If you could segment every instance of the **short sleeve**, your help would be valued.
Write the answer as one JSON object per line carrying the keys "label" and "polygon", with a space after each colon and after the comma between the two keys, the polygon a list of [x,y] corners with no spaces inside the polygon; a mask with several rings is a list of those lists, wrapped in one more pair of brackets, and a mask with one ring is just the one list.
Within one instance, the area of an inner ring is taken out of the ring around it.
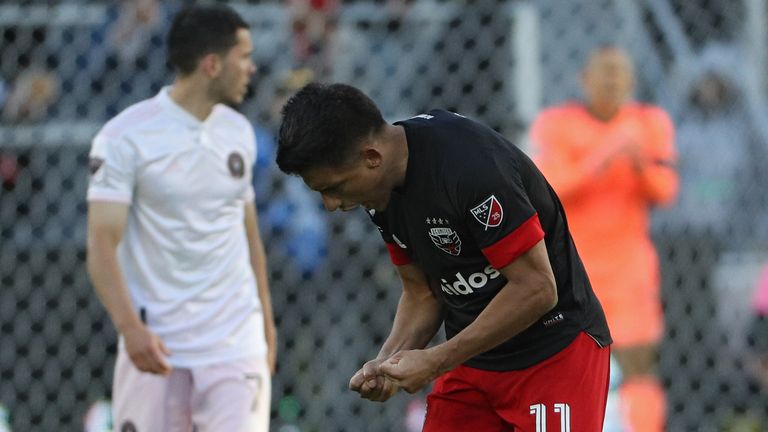
{"label": "short sleeve", "polygon": [[384,241],[392,263],[397,266],[409,264],[412,260],[407,250],[403,246],[387,228],[387,218],[386,213],[382,212],[370,211],[368,213],[371,219],[378,229]]}
{"label": "short sleeve", "polygon": [[255,133],[249,122],[245,128],[246,142],[246,150],[245,154],[250,159],[246,161],[245,166],[247,177],[247,186],[243,192],[242,199],[247,202],[254,201],[256,196],[253,184],[253,179],[255,166],[257,159],[258,151]]}
{"label": "short sleeve", "polygon": [[128,142],[120,138],[109,138],[100,134],[94,138],[89,156],[89,166],[90,176],[87,197],[88,201],[103,201],[127,203],[132,202],[136,179],[137,157],[133,148]]}
{"label": "short sleeve", "polygon": [[536,211],[532,205],[523,184],[519,167],[515,154],[505,153],[489,155],[489,162],[475,167],[475,175],[467,174],[458,186],[458,202],[461,207],[468,229],[485,256],[494,268],[500,269],[506,266],[522,255],[545,237]]}

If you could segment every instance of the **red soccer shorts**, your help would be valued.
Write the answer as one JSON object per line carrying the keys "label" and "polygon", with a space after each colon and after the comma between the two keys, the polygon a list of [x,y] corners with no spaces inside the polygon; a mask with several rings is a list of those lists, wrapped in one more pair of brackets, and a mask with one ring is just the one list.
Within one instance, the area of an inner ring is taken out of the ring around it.
{"label": "red soccer shorts", "polygon": [[438,378],[431,393],[427,399],[427,413],[423,432],[489,432],[504,431],[527,432],[600,432],[602,428],[608,390],[610,348],[602,348],[588,335],[582,332],[572,343],[560,352],[538,364],[525,369],[501,372],[481,370],[462,365]]}

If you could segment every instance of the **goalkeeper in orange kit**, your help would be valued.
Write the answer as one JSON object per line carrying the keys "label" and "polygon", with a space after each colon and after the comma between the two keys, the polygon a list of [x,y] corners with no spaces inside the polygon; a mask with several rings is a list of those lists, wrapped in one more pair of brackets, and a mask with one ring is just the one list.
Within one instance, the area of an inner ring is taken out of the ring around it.
{"label": "goalkeeper in orange kit", "polygon": [[584,102],[572,102],[543,111],[533,124],[531,134],[537,164],[556,190],[565,208],[571,231],[595,292],[603,305],[614,341],[614,354],[624,373],[621,396],[627,421],[635,432],[662,431],[665,423],[665,395],[655,372],[657,348],[663,332],[658,259],[649,234],[649,218],[652,207],[672,202],[677,194],[678,180],[675,169],[674,128],[667,114],[661,108],[631,101],[634,79],[632,63],[625,52],[615,47],[602,47],[591,55],[584,70],[583,79],[585,98]]}

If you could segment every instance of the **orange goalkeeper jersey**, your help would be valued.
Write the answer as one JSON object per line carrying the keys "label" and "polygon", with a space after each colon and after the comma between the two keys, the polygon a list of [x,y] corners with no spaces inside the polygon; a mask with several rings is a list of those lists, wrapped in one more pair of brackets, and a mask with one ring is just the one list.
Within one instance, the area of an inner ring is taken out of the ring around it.
{"label": "orange goalkeeper jersey", "polygon": [[[652,206],[673,202],[679,187],[675,169],[674,128],[668,115],[657,107],[629,102],[608,122],[593,117],[582,103],[570,103],[543,111],[533,124],[531,131],[535,161],[559,196],[565,208],[567,220],[579,254],[584,263],[594,290],[603,304],[613,334],[615,317],[639,312],[636,307],[631,311],[616,310],[633,307],[639,301],[658,301],[659,281],[658,259],[649,234],[649,217]],[[636,143],[640,157],[638,166],[624,149]]]}

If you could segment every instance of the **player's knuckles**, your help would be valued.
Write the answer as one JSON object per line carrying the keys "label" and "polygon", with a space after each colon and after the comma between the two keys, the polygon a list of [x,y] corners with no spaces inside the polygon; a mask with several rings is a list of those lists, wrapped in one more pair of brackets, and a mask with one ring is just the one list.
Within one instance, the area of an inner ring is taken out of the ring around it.
{"label": "player's knuckles", "polygon": [[370,377],[374,376],[378,374],[378,367],[371,365],[365,365],[362,370],[362,375],[365,377]]}
{"label": "player's knuckles", "polygon": [[369,398],[373,398],[377,397],[380,393],[380,389],[378,387],[374,386],[371,386],[366,392],[366,393]]}
{"label": "player's knuckles", "polygon": [[143,357],[142,356],[141,360],[137,364],[137,368],[142,371],[145,372],[152,372],[153,368],[153,365],[150,359]]}
{"label": "player's knuckles", "polygon": [[148,372],[155,373],[161,373],[163,369],[163,364],[154,356],[149,354],[144,357],[144,364]]}
{"label": "player's knuckles", "polygon": [[386,366],[383,365],[381,369],[380,368],[380,373],[386,376],[387,377],[394,379],[402,379],[403,377],[396,367]]}
{"label": "player's knuckles", "polygon": [[349,384],[350,391],[351,390],[359,392],[362,391],[362,380],[357,380],[353,381],[351,380]]}
{"label": "player's knuckles", "polygon": [[363,370],[361,369],[356,372],[352,376],[350,379],[350,382],[354,382],[360,384],[363,382]]}
{"label": "player's knuckles", "polygon": [[143,371],[146,367],[146,361],[144,357],[144,356],[137,354],[130,356],[131,361],[137,369],[141,370]]}
{"label": "player's knuckles", "polygon": [[377,397],[380,393],[380,388],[376,386],[371,386],[367,384],[366,383],[363,387],[363,394],[364,394],[366,398],[373,398]]}
{"label": "player's knuckles", "polygon": [[151,351],[150,355],[153,361],[158,363],[160,364],[164,364],[164,360],[165,356],[164,355],[159,349],[156,349]]}
{"label": "player's knuckles", "polygon": [[383,402],[391,398],[394,393],[394,389],[392,385],[385,385],[382,389],[378,396],[377,401]]}
{"label": "player's knuckles", "polygon": [[366,399],[371,392],[371,389],[366,385],[364,384],[360,386],[357,391],[362,397],[366,397]]}

